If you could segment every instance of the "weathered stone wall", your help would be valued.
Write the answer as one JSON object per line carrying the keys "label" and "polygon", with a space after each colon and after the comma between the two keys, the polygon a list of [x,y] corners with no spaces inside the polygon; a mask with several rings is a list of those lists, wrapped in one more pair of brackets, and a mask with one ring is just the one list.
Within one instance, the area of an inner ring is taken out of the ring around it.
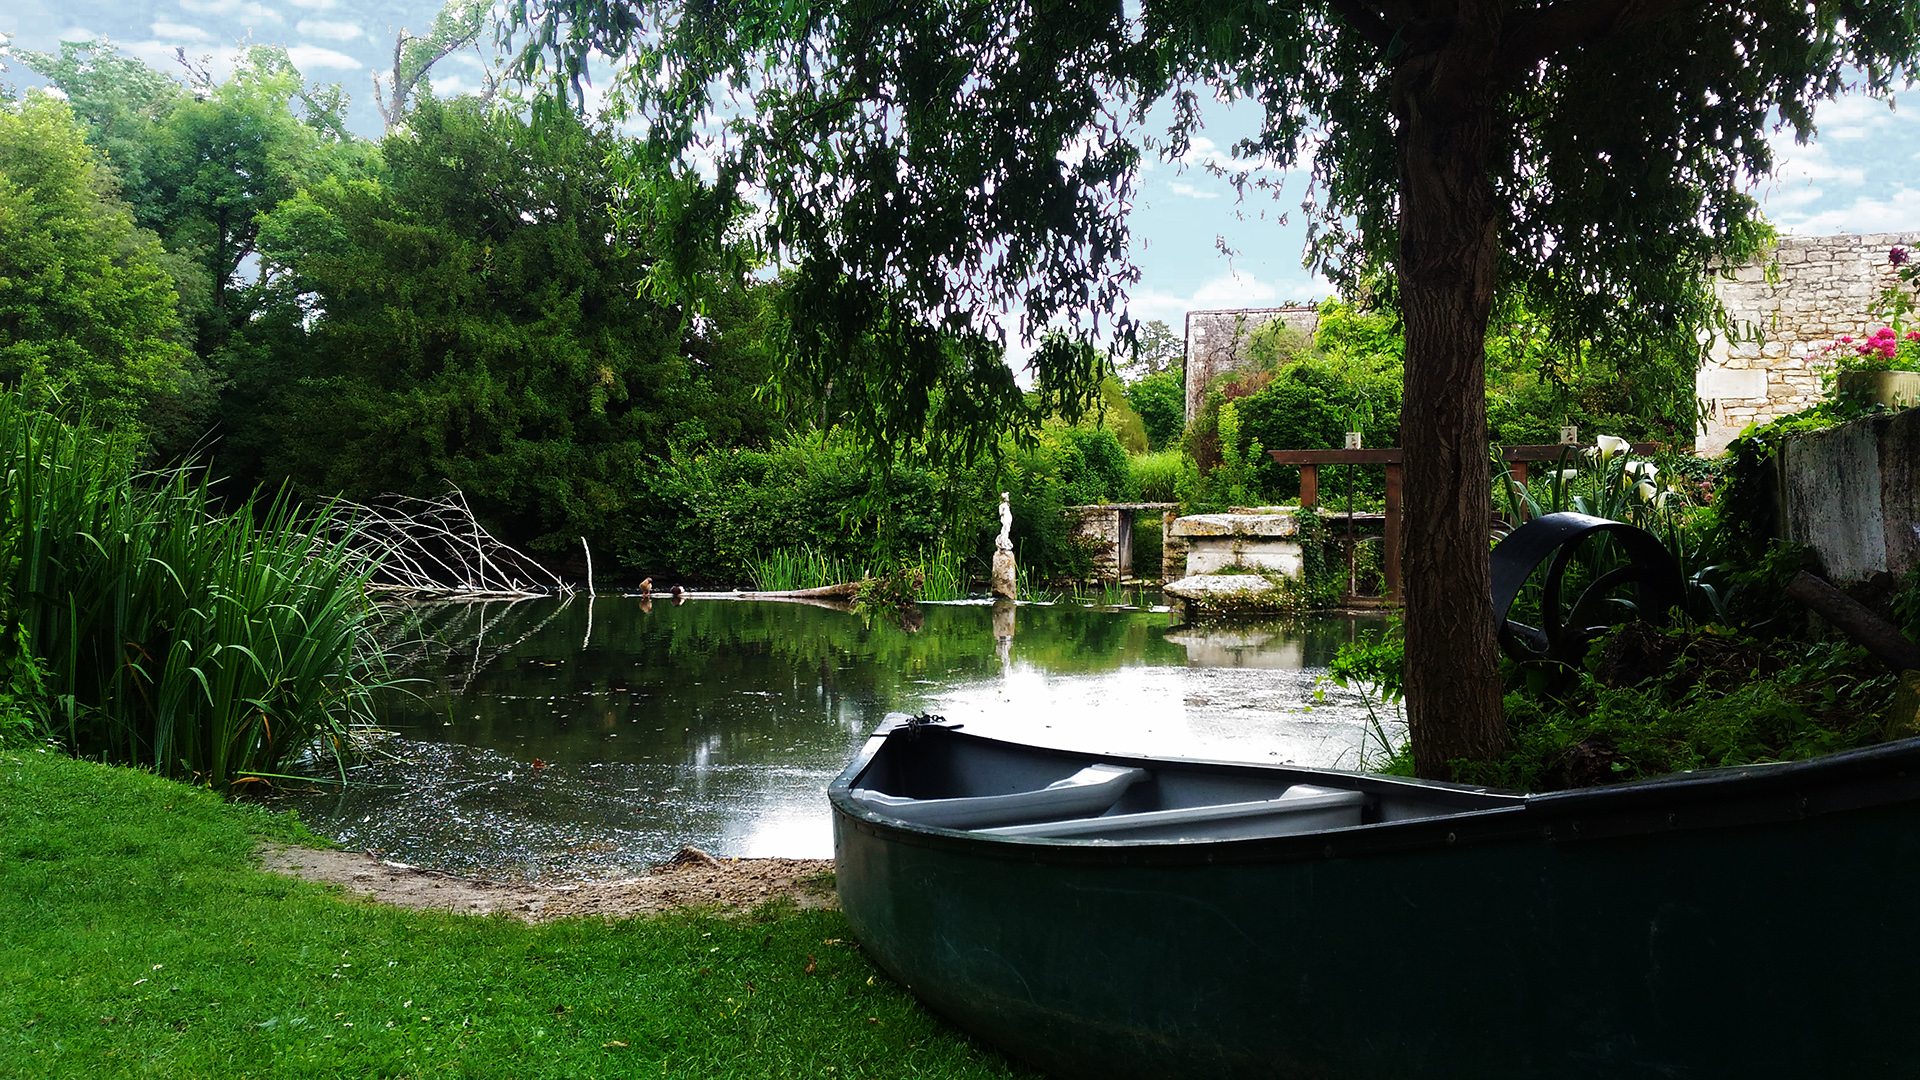
{"label": "weathered stone wall", "polygon": [[1122,535],[1122,515],[1106,506],[1089,506],[1067,507],[1074,535],[1088,544],[1092,557],[1092,570],[1095,577],[1104,580],[1117,579],[1120,575]]}
{"label": "weathered stone wall", "polygon": [[1318,309],[1310,306],[1275,307],[1188,312],[1186,319],[1186,371],[1185,398],[1186,416],[1190,419],[1195,415],[1207,387],[1214,379],[1246,362],[1248,341],[1257,329],[1278,320],[1310,339],[1317,325]]}
{"label": "weathered stone wall", "polygon": [[1882,573],[1903,574],[1920,563],[1920,409],[1911,409],[1861,420],[1790,440],[1785,447],[1781,518],[1788,539],[1809,544],[1819,553],[1824,571],[1839,583],[1866,581]]}
{"label": "weathered stone wall", "polygon": [[1882,290],[1898,282],[1887,254],[1893,246],[1920,246],[1920,232],[1785,238],[1761,261],[1736,269],[1730,278],[1716,279],[1715,288],[1737,331],[1733,336],[1717,335],[1696,380],[1696,393],[1708,411],[1695,445],[1701,453],[1719,453],[1746,425],[1798,411],[1821,400],[1822,349],[1841,335],[1865,336],[1881,325],[1868,314]]}

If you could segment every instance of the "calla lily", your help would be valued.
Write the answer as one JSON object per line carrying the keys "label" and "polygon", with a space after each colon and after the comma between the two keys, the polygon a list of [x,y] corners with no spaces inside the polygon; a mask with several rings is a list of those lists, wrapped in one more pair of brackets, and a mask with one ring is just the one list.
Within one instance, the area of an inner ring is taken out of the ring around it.
{"label": "calla lily", "polygon": [[1627,440],[1616,436],[1602,435],[1598,437],[1596,447],[1600,460],[1607,461],[1616,455],[1628,451],[1630,446]]}
{"label": "calla lily", "polygon": [[1570,483],[1581,475],[1582,470],[1576,469],[1563,469],[1556,470],[1553,474],[1556,479],[1563,483]]}
{"label": "calla lily", "polygon": [[1636,460],[1630,460],[1624,463],[1623,468],[1626,474],[1648,482],[1657,478],[1658,472],[1657,466],[1653,462]]}
{"label": "calla lily", "polygon": [[1657,492],[1656,485],[1650,480],[1643,480],[1634,485],[1635,492],[1642,502],[1652,502]]}

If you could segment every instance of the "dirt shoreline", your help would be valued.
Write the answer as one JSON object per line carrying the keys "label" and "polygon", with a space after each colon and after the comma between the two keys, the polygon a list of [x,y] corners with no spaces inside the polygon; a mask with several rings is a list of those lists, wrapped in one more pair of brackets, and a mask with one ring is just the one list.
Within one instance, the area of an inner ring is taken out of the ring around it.
{"label": "dirt shoreline", "polygon": [[585,915],[619,918],[649,915],[680,908],[750,909],[771,900],[788,899],[803,909],[835,906],[830,859],[720,859],[689,847],[637,878],[556,884],[511,883],[469,878],[383,859],[370,853],[273,845],[261,848],[263,868],[311,881],[336,884],[355,894],[395,906],[478,915],[505,914],[531,923]]}

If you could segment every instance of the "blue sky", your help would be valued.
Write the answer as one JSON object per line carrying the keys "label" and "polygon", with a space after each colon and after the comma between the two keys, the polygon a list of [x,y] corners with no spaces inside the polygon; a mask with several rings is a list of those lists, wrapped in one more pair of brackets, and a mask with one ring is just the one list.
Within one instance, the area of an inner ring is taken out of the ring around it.
{"label": "blue sky", "polygon": [[[310,81],[339,82],[353,97],[355,127],[368,136],[380,130],[369,78],[388,62],[398,30],[425,31],[440,6],[437,0],[68,0],[27,0],[0,14],[0,30],[22,48],[51,49],[57,41],[104,36],[155,67],[174,71],[176,47],[195,57],[212,57],[215,72],[238,42],[282,44]],[[1141,177],[1133,217],[1137,259],[1144,273],[1132,301],[1136,318],[1165,320],[1178,329],[1187,309],[1274,305],[1326,296],[1328,286],[1302,267],[1301,182],[1290,178],[1273,194],[1252,194],[1242,203],[1231,186],[1202,167],[1232,142],[1248,119],[1216,105],[1185,163],[1152,162]],[[1920,109],[1897,111],[1880,101],[1848,96],[1820,109],[1816,141],[1801,147],[1783,133],[1775,144],[1781,167],[1755,190],[1771,220],[1785,231],[1802,235],[1920,230]],[[477,87],[483,59],[471,52],[451,57],[434,71],[435,88],[444,95]],[[9,65],[8,81],[24,83],[17,65]]]}

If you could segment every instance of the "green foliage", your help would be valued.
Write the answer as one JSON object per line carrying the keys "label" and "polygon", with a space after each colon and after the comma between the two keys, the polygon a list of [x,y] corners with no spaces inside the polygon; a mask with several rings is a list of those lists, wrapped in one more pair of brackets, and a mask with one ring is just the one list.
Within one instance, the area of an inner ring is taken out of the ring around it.
{"label": "green foliage", "polygon": [[1514,752],[1503,761],[1463,771],[1471,781],[1524,790],[1542,790],[1632,780],[1685,770],[1812,757],[1879,741],[1892,734],[1887,713],[1896,680],[1854,646],[1835,642],[1765,641],[1709,630],[1658,632],[1633,624],[1596,645],[1578,683],[1553,696],[1514,688],[1505,699]]}
{"label": "green foliage", "polygon": [[0,380],[43,403],[56,398],[85,406],[102,422],[131,431],[150,431],[192,396],[206,392],[204,375],[183,342],[173,282],[162,268],[162,250],[154,235],[136,226],[128,206],[115,193],[111,175],[88,144],[67,103],[36,92],[13,106],[0,104]]}
{"label": "green foliage", "polygon": [[1176,444],[1185,426],[1184,371],[1180,368],[1172,368],[1145,376],[1127,385],[1126,398],[1142,421],[1149,450],[1160,451]]}
{"label": "green foliage", "polygon": [[[1134,490],[1128,459],[1112,432],[1102,427],[1069,427],[1058,423],[1047,426],[1030,446],[1004,446],[1002,469],[916,458],[880,471],[855,436],[845,431],[795,433],[763,450],[676,446],[636,471],[636,515],[627,522],[625,560],[633,566],[666,568],[707,582],[737,582],[796,553],[850,575],[845,581],[907,565],[922,568],[930,585],[949,579],[959,584],[929,592],[953,591],[986,574],[998,525],[998,492],[1009,492],[1017,563],[1035,581],[1084,578],[1090,566],[1089,554],[1074,536],[1064,510],[1070,506],[1132,499]],[[764,581],[795,579],[774,571]]]}
{"label": "green foliage", "polygon": [[1214,411],[1219,462],[1207,473],[1183,473],[1178,492],[1183,511],[1189,513],[1218,513],[1237,506],[1256,506],[1265,503],[1258,477],[1260,467],[1269,461],[1257,436],[1244,437],[1237,403],[1229,401]]}
{"label": "green foliage", "polygon": [[765,350],[744,338],[767,318],[761,300],[716,281],[708,314],[697,320],[638,295],[656,237],[616,231],[615,191],[598,167],[609,148],[607,133],[569,123],[542,130],[469,101],[443,105],[428,98],[411,113],[407,132],[383,143],[384,175],[374,179],[322,179],[266,217],[260,235],[270,265],[310,310],[285,347],[236,368],[223,464],[245,476],[291,477],[302,491],[367,499],[389,492],[420,495],[457,485],[497,536],[551,558],[578,552],[581,537],[633,568],[630,522],[642,509],[630,478],[674,436],[751,444],[765,438],[774,417],[749,399],[767,370]]}
{"label": "green foliage", "polygon": [[0,1048],[0,1074],[35,1077],[264,1075],[560,1078],[627,1074],[720,1080],[750,1076],[922,1076],[961,1079],[1019,1075],[1010,1066],[944,1026],[862,956],[842,914],[777,905],[735,917],[701,910],[630,919],[567,919],[541,925],[361,902],[329,887],[263,871],[257,854],[262,842],[313,841],[294,822],[139,773],[30,753],[0,755],[0,925],[7,927],[8,948],[0,954],[0,1014],[21,1018]]}
{"label": "green foliage", "polygon": [[156,232],[176,261],[184,308],[195,322],[196,352],[211,358],[277,297],[272,276],[244,273],[243,264],[257,253],[256,240],[263,218],[303,186],[327,175],[358,170],[362,149],[344,142],[343,97],[309,88],[283,48],[253,45],[243,51],[231,76],[217,84],[199,75],[191,89],[182,87],[102,42],[68,42],[55,54],[23,53],[22,60],[66,93],[119,174],[139,225]]}
{"label": "green foliage", "polygon": [[1128,390],[1116,377],[1108,376],[1101,384],[1100,420],[1102,425],[1115,436],[1125,453],[1145,453],[1149,447],[1143,419],[1132,406]]}
{"label": "green foliage", "polygon": [[1189,458],[1178,447],[1145,454],[1131,455],[1128,460],[1129,485],[1143,502],[1178,502],[1178,491],[1183,482],[1191,485],[1197,482],[1197,470]]}
{"label": "green foliage", "polygon": [[940,550],[949,537],[977,537],[986,530],[998,495],[989,496],[977,478],[964,487],[974,498],[963,502],[951,474],[904,463],[883,474],[874,471],[855,440],[840,432],[788,436],[764,450],[675,447],[635,469],[636,516],[626,523],[621,557],[628,565],[666,569],[706,582],[738,582],[748,577],[752,567],[783,551],[808,551],[848,580],[858,580],[870,567],[895,562],[909,553]]}
{"label": "green foliage", "polygon": [[1296,515],[1296,541],[1302,550],[1302,568],[1303,604],[1310,608],[1324,608],[1336,606],[1345,594],[1348,582],[1347,566],[1340,556],[1344,545],[1333,535],[1328,517],[1313,509],[1306,509]]}
{"label": "green foliage", "polygon": [[168,776],[190,777],[220,788],[284,772],[289,760],[315,747],[338,754],[351,726],[371,719],[370,691],[382,675],[369,630],[375,616],[363,587],[369,567],[348,548],[348,530],[326,515],[307,515],[285,499],[242,505],[233,515],[216,515],[207,481],[185,470],[135,476],[127,443],[27,410],[12,396],[0,398],[0,448],[7,485],[0,529],[0,562],[17,621],[6,628],[14,649],[30,643],[41,661],[53,732],[73,753],[146,766]]}

